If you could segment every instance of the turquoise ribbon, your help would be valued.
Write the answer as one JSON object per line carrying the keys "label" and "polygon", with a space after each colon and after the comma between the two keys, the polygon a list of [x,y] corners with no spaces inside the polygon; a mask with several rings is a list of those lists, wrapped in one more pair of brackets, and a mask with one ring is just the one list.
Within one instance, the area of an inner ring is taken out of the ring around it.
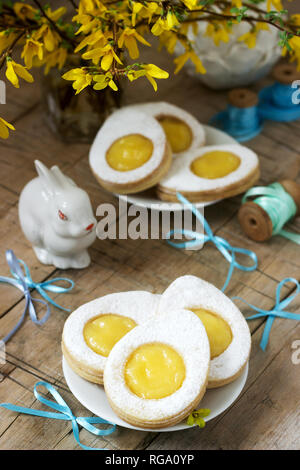
{"label": "turquoise ribbon", "polygon": [[[174,247],[184,249],[204,244],[207,242],[212,242],[223,256],[230,264],[226,280],[221,291],[225,291],[229,283],[235,268],[247,272],[256,270],[258,264],[257,255],[251,250],[231,246],[228,241],[223,238],[214,235],[208,223],[202,214],[198,211],[196,207],[181,194],[177,191],[177,199],[189,208],[203,226],[206,234],[202,234],[189,230],[172,230],[167,234],[167,238],[176,233],[178,233],[194,239],[186,242],[177,243],[167,240],[168,243]],[[248,256],[253,262],[253,266],[246,266],[241,264],[236,261],[236,254]]]}
{"label": "turquoise ribbon", "polygon": [[272,235],[280,235],[300,245],[300,235],[283,229],[283,226],[292,218],[297,214],[297,207],[292,197],[283,187],[280,183],[274,183],[266,187],[254,187],[246,192],[243,198],[242,203],[246,202],[250,198],[256,196],[260,196],[252,201],[265,210],[271,219],[273,228]]}
{"label": "turquoise ribbon", "polygon": [[[61,306],[49,297],[46,291],[58,293],[62,293],[70,291],[74,286],[74,282],[67,278],[56,278],[46,281],[40,283],[36,283],[32,280],[28,266],[21,260],[18,260],[12,250],[6,250],[6,259],[11,271],[13,278],[2,276],[0,276],[0,283],[4,283],[9,284],[17,288],[23,292],[25,299],[25,307],[22,315],[20,319],[14,327],[2,340],[5,343],[12,337],[22,324],[28,311],[30,319],[37,325],[41,325],[46,322],[50,315],[50,309],[47,302],[64,311],[69,311],[71,310]],[[46,312],[42,318],[38,320],[33,301],[34,302],[38,302],[46,306]],[[45,300],[35,298],[31,297],[30,289],[36,289]],[[62,287],[54,284],[59,281],[65,281],[71,285],[68,287]]]}
{"label": "turquoise ribbon", "polygon": [[[266,325],[265,326],[260,344],[261,349],[265,351],[269,338],[271,328],[276,317],[295,320],[300,320],[300,314],[288,312],[284,310],[295,298],[300,292],[300,284],[296,279],[292,278],[285,278],[277,285],[276,292],[276,296],[275,305],[273,309],[268,311],[259,308],[247,302],[243,299],[239,297],[232,297],[232,301],[237,299],[243,302],[258,313],[246,318],[247,322],[258,318],[267,317]],[[280,300],[282,287],[289,282],[295,283],[296,289],[293,294],[281,301]]]}
{"label": "turquoise ribbon", "polygon": [[[108,422],[99,417],[76,417],[72,412],[70,408],[55,388],[51,384],[41,381],[34,384],[34,394],[37,400],[56,411],[57,412],[50,412],[17,406],[12,404],[6,403],[0,404],[0,407],[19,413],[31,415],[46,418],[61,420],[71,421],[74,436],[77,443],[85,450],[106,450],[104,449],[91,448],[81,443],[79,437],[79,425],[87,430],[97,436],[105,436],[110,434],[115,431],[116,425]],[[37,386],[43,386],[54,398],[56,402],[47,399],[37,392]],[[92,424],[109,424],[111,428],[103,430],[97,428]]]}

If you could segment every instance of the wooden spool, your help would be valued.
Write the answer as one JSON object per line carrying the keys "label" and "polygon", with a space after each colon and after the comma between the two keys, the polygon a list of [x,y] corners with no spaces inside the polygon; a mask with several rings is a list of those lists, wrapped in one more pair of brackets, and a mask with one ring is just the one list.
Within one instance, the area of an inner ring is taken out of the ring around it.
{"label": "wooden spool", "polygon": [[258,97],[256,93],[246,88],[238,88],[231,90],[228,94],[228,99],[230,104],[238,108],[247,108],[255,106],[258,104]]}
{"label": "wooden spool", "polygon": [[[248,201],[240,207],[238,214],[238,220],[243,230],[249,238],[255,241],[260,242],[268,240],[272,237],[273,227],[272,222],[267,212],[261,207],[253,201]],[[297,214],[300,214],[300,185],[295,182],[296,181],[286,179],[279,182],[294,200],[297,207]]]}
{"label": "wooden spool", "polygon": [[272,72],[273,78],[278,82],[285,85],[290,85],[295,81],[300,79],[300,72],[296,70],[298,69],[292,64],[287,64],[283,63],[276,66],[274,68]]}

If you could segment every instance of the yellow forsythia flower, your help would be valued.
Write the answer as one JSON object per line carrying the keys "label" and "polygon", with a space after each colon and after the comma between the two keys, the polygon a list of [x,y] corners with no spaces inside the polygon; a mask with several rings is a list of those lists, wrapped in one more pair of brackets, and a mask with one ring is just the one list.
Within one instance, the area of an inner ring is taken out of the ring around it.
{"label": "yellow forsythia flower", "polygon": [[179,23],[174,13],[170,11],[169,11],[165,19],[161,18],[159,18],[153,26],[151,30],[152,34],[156,36],[158,36],[164,32],[165,31],[169,31],[174,27],[179,25]]}
{"label": "yellow forsythia flower", "polygon": [[94,86],[92,87],[96,90],[101,90],[107,87],[108,86],[114,90],[115,91],[117,91],[119,89],[113,80],[112,74],[109,72],[104,75],[105,74],[95,75],[93,76],[93,80],[96,82]]}
{"label": "yellow forsythia flower", "polygon": [[68,80],[74,81],[72,85],[75,90],[76,90],[76,94],[80,93],[86,87],[91,84],[92,80],[92,76],[83,69],[81,68],[76,68],[69,71],[62,76],[63,79]]}
{"label": "yellow forsythia flower", "polygon": [[43,44],[38,41],[37,41],[32,38],[28,38],[23,49],[21,56],[24,60],[26,67],[31,68],[32,68],[33,59],[36,55],[40,61],[43,59]]}
{"label": "yellow forsythia flower", "polygon": [[96,30],[96,31],[90,34],[83,39],[79,44],[74,51],[76,53],[85,47],[94,45],[100,41],[104,42],[103,43],[102,45],[104,46],[107,41],[104,34],[101,30]]}
{"label": "yellow forsythia flower", "polygon": [[[66,13],[67,9],[65,7],[61,7],[56,10],[52,12],[51,8],[49,6],[46,11],[47,11],[47,15],[52,21],[57,22],[60,18],[62,16]],[[47,21],[46,19],[45,21]]]}
{"label": "yellow forsythia flower", "polygon": [[[289,40],[289,45],[292,49],[291,60],[292,62],[296,61],[297,63],[297,71],[300,71],[300,37],[294,36],[290,39]],[[287,49],[288,48],[284,47],[282,53],[284,55],[286,55],[287,51]]]}
{"label": "yellow forsythia flower", "polygon": [[188,60],[191,60],[195,66],[197,72],[200,73],[205,74],[206,70],[202,63],[200,59],[193,50],[189,50],[175,59],[174,62],[176,64],[176,68],[174,73],[177,74],[182,68]]}
{"label": "yellow forsythia flower", "polygon": [[268,24],[263,22],[257,22],[255,25],[255,30],[260,31],[260,30],[264,30],[268,31],[270,29]]}
{"label": "yellow forsythia flower", "polygon": [[[92,21],[88,15],[88,20],[86,23],[82,23],[82,26],[77,30],[76,35],[80,34],[81,33],[85,34],[89,34],[93,29],[98,27],[99,25],[99,20],[96,18],[95,17]],[[73,19],[74,21],[74,18]]]}
{"label": "yellow forsythia flower", "polygon": [[193,10],[201,10],[203,7],[203,5],[198,5],[198,0],[182,0],[185,5],[186,5],[188,9]]}
{"label": "yellow forsythia flower", "polygon": [[283,6],[281,0],[267,0],[267,11],[270,11],[272,8],[273,6],[276,10],[280,11],[283,10]]}
{"label": "yellow forsythia flower", "polygon": [[140,34],[139,35],[135,29],[125,28],[125,29],[122,33],[118,41],[118,44],[119,48],[122,48],[124,44],[125,46],[128,50],[129,54],[132,59],[135,59],[139,57],[139,52],[137,44],[137,40],[143,44],[149,46],[151,46],[149,42],[147,42]]}
{"label": "yellow forsythia flower", "polygon": [[63,47],[61,47],[49,54],[48,54],[44,57],[45,69],[45,75],[47,75],[50,69],[56,66],[57,66],[59,70],[61,70],[65,63],[67,58],[67,49]]}
{"label": "yellow forsythia flower", "polygon": [[241,8],[242,6],[242,0],[231,0],[232,6],[234,7]]}
{"label": "yellow forsythia flower", "polygon": [[221,41],[226,43],[228,42],[230,38],[228,33],[227,30],[220,25],[217,25],[216,27],[212,24],[208,24],[206,29],[205,36],[208,36],[212,38],[216,46],[220,46],[219,45]]}
{"label": "yellow forsythia flower", "polygon": [[137,70],[130,70],[127,75],[128,79],[131,81],[133,81],[143,76],[145,76],[149,81],[153,87],[156,92],[157,90],[157,85],[154,79],[154,78],[159,79],[165,79],[169,77],[169,73],[161,69],[153,64],[144,64],[141,69]]}
{"label": "yellow forsythia flower", "polygon": [[25,67],[17,63],[11,59],[7,57],[6,66],[7,66],[6,71],[6,76],[9,81],[17,88],[19,88],[19,81],[18,76],[31,84],[34,80],[31,74],[27,71]]}
{"label": "yellow forsythia flower", "polygon": [[132,10],[132,25],[135,26],[136,22],[136,17],[139,12],[144,8],[142,4],[138,2],[134,2]]}
{"label": "yellow forsythia flower", "polygon": [[254,48],[256,44],[256,32],[248,32],[239,37],[238,40],[240,42],[245,42],[248,47],[250,48]]}
{"label": "yellow forsythia flower", "polygon": [[132,25],[135,26],[136,24],[136,19],[137,15],[141,16],[142,18],[146,18],[148,19],[148,23],[150,23],[154,14],[160,14],[162,10],[160,5],[156,2],[148,2],[147,4],[143,5],[142,3],[138,2],[134,2],[132,8],[132,18],[131,16]]}
{"label": "yellow forsythia flower", "polygon": [[121,60],[119,58],[114,51],[113,47],[109,44],[106,45],[106,46],[98,48],[93,49],[83,54],[82,57],[84,59],[91,59],[96,66],[99,62],[99,61],[101,57],[101,68],[106,71],[110,68],[112,64],[114,59],[120,64],[122,64]]}
{"label": "yellow forsythia flower", "polygon": [[0,54],[11,45],[11,44],[16,37],[17,36],[13,33],[8,34],[6,31],[1,31],[0,34]]}
{"label": "yellow forsythia flower", "polygon": [[2,118],[0,116],[0,138],[5,139],[7,139],[9,136],[9,129],[11,130],[15,130],[14,126],[6,121]]}
{"label": "yellow forsythia flower", "polygon": [[32,20],[37,12],[37,10],[31,6],[20,2],[16,2],[13,7],[14,10],[17,16],[24,21],[26,21],[26,19],[30,19]]}
{"label": "yellow forsythia flower", "polygon": [[160,46],[159,48],[161,51],[162,47],[163,45],[169,53],[173,55],[174,51],[177,41],[177,35],[174,33],[169,31],[169,32],[166,31],[159,36]]}
{"label": "yellow forsythia flower", "polygon": [[145,70],[145,75],[146,77],[152,85],[155,91],[157,91],[157,85],[154,79],[154,78],[159,79],[166,79],[169,77],[169,73],[161,69],[155,65],[153,64],[148,64],[143,66],[144,72]]}
{"label": "yellow forsythia flower", "polygon": [[34,38],[37,40],[43,39],[44,44],[47,51],[51,52],[56,48],[60,41],[60,38],[56,32],[52,30],[49,24],[43,24],[39,30],[35,33]]}
{"label": "yellow forsythia flower", "polygon": [[291,19],[292,23],[296,25],[296,26],[300,26],[300,14],[293,14],[295,15],[291,15]]}

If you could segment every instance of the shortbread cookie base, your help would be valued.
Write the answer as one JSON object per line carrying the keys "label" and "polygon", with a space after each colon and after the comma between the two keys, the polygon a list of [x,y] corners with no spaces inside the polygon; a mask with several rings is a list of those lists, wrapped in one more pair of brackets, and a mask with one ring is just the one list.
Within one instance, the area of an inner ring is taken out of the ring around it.
{"label": "shortbread cookie base", "polygon": [[77,361],[70,353],[62,340],[61,345],[63,354],[68,364],[73,371],[80,376],[86,380],[90,382],[98,384],[103,385],[103,371],[98,370],[94,368],[88,366],[88,364]]}
{"label": "shortbread cookie base", "polygon": [[[116,344],[108,358],[104,372],[104,388],[112,408],[122,419],[135,426],[146,428],[158,428],[167,427],[180,422],[195,408],[202,398],[205,392],[208,378],[210,359],[209,344],[205,329],[202,323],[193,313],[186,310],[176,308],[132,330]],[[131,354],[141,345],[158,342],[169,345],[179,353],[185,363],[185,378],[180,387],[172,394],[160,399],[143,399],[131,391],[126,382],[124,372],[126,363]]]}
{"label": "shortbread cookie base", "polygon": [[[158,311],[158,315],[164,315],[167,310],[171,311],[179,308],[189,310],[200,308],[213,312],[225,320],[230,327],[232,332],[232,341],[223,353],[211,360],[208,381],[208,388],[215,388],[220,387],[235,380],[242,372],[249,359],[251,348],[251,337],[249,327],[244,317],[235,304],[222,292],[213,285],[195,276],[190,275],[186,275],[175,279],[161,296]],[[200,322],[202,321],[197,317]]]}
{"label": "shortbread cookie base", "polygon": [[196,399],[185,409],[179,414],[172,416],[167,419],[153,420],[149,421],[142,419],[138,419],[127,414],[121,409],[115,406],[115,405],[110,399],[109,395],[105,389],[106,394],[111,407],[116,414],[122,419],[126,422],[134,426],[147,429],[157,429],[169,427],[177,424],[181,422],[188,417],[190,413],[196,409],[200,403],[206,391],[208,380],[208,374],[207,378],[203,388]]}
{"label": "shortbread cookie base", "polygon": [[[192,141],[190,147],[186,150],[188,151],[196,149],[205,145],[205,139],[206,139],[204,127],[202,125],[193,115],[181,108],[175,105],[165,102],[154,102],[150,103],[140,103],[132,105],[127,106],[127,109],[135,109],[146,113],[150,116],[158,120],[161,118],[171,117],[172,118],[176,118],[181,121],[185,123],[189,128],[191,132],[192,136]],[[181,154],[173,152],[173,157]]]}
{"label": "shortbread cookie base", "polygon": [[[234,183],[224,187],[208,191],[181,191],[179,192],[191,202],[205,202],[214,201],[231,197],[235,196],[244,192],[254,185],[258,180],[260,176],[260,171],[258,165],[255,169],[244,178]],[[158,198],[164,201],[173,202],[178,202],[177,195],[176,197],[177,189],[172,190],[168,188],[168,189],[159,184],[156,189],[156,191]]]}
{"label": "shortbread cookie base", "polygon": [[104,179],[100,174],[95,173],[92,168],[92,171],[99,184],[108,191],[113,193],[126,194],[132,194],[143,191],[150,188],[154,186],[166,175],[170,168],[172,161],[172,153],[169,145],[166,141],[165,149],[161,163],[153,172],[138,180],[128,183],[124,184],[118,183],[113,183]]}
{"label": "shortbread cookie base", "polygon": [[160,296],[143,291],[129,291],[127,292],[121,292],[104,296],[82,305],[73,312],[69,316],[65,323],[62,338],[62,350],[70,367],[79,375],[89,381],[102,384],[103,382],[103,373],[107,358],[95,352],[86,344],[83,333],[84,327],[88,321],[101,315],[109,314],[110,313],[128,317],[135,321],[137,325],[143,324],[155,315]]}
{"label": "shortbread cookie base", "polygon": [[207,389],[212,389],[219,388],[230,383],[234,381],[239,377],[241,376],[248,362],[250,354],[250,352],[246,364],[244,364],[238,372],[232,376],[225,379],[215,380],[209,380],[207,385]]}

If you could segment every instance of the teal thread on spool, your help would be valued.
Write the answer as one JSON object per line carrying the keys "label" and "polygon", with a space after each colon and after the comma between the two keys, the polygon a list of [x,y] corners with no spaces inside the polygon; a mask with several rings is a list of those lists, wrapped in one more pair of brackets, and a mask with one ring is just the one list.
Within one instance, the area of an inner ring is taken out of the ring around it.
{"label": "teal thread on spool", "polygon": [[243,204],[239,211],[239,220],[243,229],[249,237],[257,241],[264,241],[276,235],[280,235],[300,245],[300,234],[295,233],[285,230],[284,227],[299,211],[299,207],[298,203],[300,195],[300,187],[293,181],[286,180],[288,184],[287,188],[291,189],[296,196],[296,201],[290,192],[286,190],[285,183],[274,183],[266,187],[254,187],[247,191],[244,196],[242,202]]}

